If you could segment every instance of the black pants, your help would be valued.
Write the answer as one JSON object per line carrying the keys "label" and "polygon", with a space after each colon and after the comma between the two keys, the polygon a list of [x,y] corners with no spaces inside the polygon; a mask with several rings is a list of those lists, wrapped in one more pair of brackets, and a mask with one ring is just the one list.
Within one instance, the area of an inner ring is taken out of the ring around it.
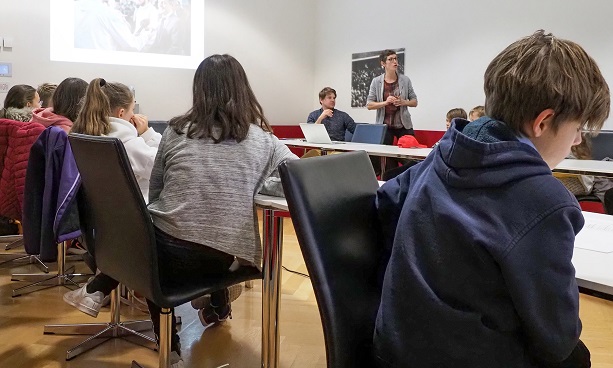
{"label": "black pants", "polygon": [[[388,145],[393,145],[395,138],[399,139],[401,137],[405,135],[414,135],[414,129],[398,128],[391,128],[388,126],[383,142],[383,144]],[[386,161],[385,171],[393,169],[406,162],[404,161],[406,160],[394,158],[388,157]],[[380,157],[376,156],[371,156],[371,161],[376,174],[379,175],[381,172]]]}
{"label": "black pants", "polygon": [[[198,281],[205,280],[209,277],[227,273],[234,260],[233,256],[217,250],[198,244],[175,238],[155,228],[155,233],[158,251],[160,279],[165,280],[176,279],[178,274],[183,279]],[[87,285],[87,293],[101,291],[107,296],[119,283],[107,275],[100,273]],[[161,308],[152,302],[147,300],[155,334],[159,337]],[[229,302],[227,289],[222,289],[211,293],[211,304],[217,306],[225,306]],[[174,316],[174,308],[172,308],[172,327],[171,350],[180,353],[179,339]]]}

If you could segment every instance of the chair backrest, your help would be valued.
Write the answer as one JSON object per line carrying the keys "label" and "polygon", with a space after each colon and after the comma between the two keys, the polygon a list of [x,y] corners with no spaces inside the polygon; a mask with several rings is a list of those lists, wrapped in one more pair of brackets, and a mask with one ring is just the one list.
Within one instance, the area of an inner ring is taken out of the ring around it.
{"label": "chair backrest", "polygon": [[95,243],[95,255],[97,267],[106,274],[120,281],[128,287],[136,290],[150,300],[156,300],[161,294],[159,280],[156,242],[151,218],[136,180],[122,142],[118,138],[100,137],[78,134],[71,134],[69,138],[73,153],[81,175],[83,193],[87,201],[86,205],[79,205],[91,213],[81,214],[81,218],[88,218],[84,230],[86,239]]}
{"label": "chair backrest", "polygon": [[613,159],[613,131],[602,131],[596,136],[590,137],[592,148],[592,159],[597,160],[602,160],[607,157]]}
{"label": "chair backrest", "polygon": [[296,233],[315,292],[324,330],[328,367],[341,368],[372,367],[372,343],[375,320],[381,296],[380,280],[382,259],[382,249],[375,205],[375,198],[378,185],[369,157],[365,152],[359,151],[286,162],[279,167],[285,194]]}
{"label": "chair backrest", "polygon": [[352,142],[378,144],[382,144],[384,140],[387,127],[385,124],[357,124],[352,138]]}
{"label": "chair backrest", "polygon": [[154,129],[157,132],[161,134],[165,131],[164,130],[168,127],[168,122],[164,120],[153,120],[148,122],[150,127]]}

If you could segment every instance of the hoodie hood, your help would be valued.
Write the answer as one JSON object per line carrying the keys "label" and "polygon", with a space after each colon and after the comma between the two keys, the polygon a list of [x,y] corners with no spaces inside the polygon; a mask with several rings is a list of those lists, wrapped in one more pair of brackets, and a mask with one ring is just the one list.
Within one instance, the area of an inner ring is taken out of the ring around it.
{"label": "hoodie hood", "polygon": [[[511,182],[539,175],[552,175],[551,171],[540,155],[532,145],[520,141],[517,136],[505,123],[487,117],[483,117],[472,122],[462,119],[454,119],[450,128],[441,140],[433,156],[433,167],[441,179],[451,186],[461,188],[485,188],[502,186]],[[518,166],[522,170],[515,170]]]}
{"label": "hoodie hood", "polygon": [[9,108],[4,109],[4,118],[16,121],[29,122],[32,116],[32,108],[28,107],[20,108],[9,107]]}
{"label": "hoodie hood", "polygon": [[51,126],[56,126],[62,129],[68,133],[74,123],[67,118],[61,115],[55,114],[52,107],[47,108],[38,108],[33,111],[31,121],[42,124],[46,127]]}

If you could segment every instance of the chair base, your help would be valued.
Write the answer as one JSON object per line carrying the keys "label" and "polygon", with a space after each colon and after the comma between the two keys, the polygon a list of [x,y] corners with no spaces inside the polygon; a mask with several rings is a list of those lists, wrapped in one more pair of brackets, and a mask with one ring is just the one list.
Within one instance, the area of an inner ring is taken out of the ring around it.
{"label": "chair base", "polygon": [[139,332],[152,329],[152,325],[150,320],[143,320],[141,321],[135,321],[115,323],[101,323],[83,324],[61,325],[46,325],[44,329],[44,334],[69,335],[92,335],[66,352],[66,361],[70,360],[79,355],[92,349],[113,338],[122,338],[127,341],[149,348],[156,351],[156,339]]}
{"label": "chair base", "polygon": [[0,254],[0,256],[15,257],[5,261],[1,262],[0,261],[0,265],[6,264],[15,261],[21,261],[21,260],[25,261],[27,260],[29,264],[34,264],[41,269],[41,271],[47,274],[49,273],[49,268],[42,262],[38,256],[34,255],[30,255],[23,253],[8,253],[6,254]]}
{"label": "chair base", "polygon": [[72,279],[76,277],[86,277],[93,276],[89,274],[74,273],[74,266],[71,266],[65,273],[63,272],[55,275],[41,274],[13,274],[11,278],[12,281],[32,281],[33,283],[17,288],[12,291],[12,297],[16,297],[38,291],[58,286],[63,286],[72,290],[70,287],[78,288],[79,284]]}
{"label": "chair base", "polygon": [[9,250],[14,249],[18,247],[23,246],[24,243],[22,235],[8,235],[4,236],[0,236],[0,242],[3,243],[9,242],[8,243],[5,247],[5,250]]}
{"label": "chair base", "polygon": [[33,281],[33,283],[13,290],[12,295],[14,297],[31,293],[32,292],[47,289],[56,286],[70,286],[79,287],[78,283],[72,280],[75,277],[86,277],[93,276],[90,274],[80,274],[74,273],[74,265],[67,269],[65,269],[65,262],[68,258],[66,254],[68,243],[66,240],[65,242],[58,244],[58,250],[57,263],[58,267],[57,274],[52,276],[45,274],[13,274],[11,278],[12,281]]}
{"label": "chair base", "polygon": [[111,321],[107,323],[73,324],[46,325],[44,328],[44,334],[68,335],[90,335],[88,338],[66,352],[66,361],[70,360],[79,355],[92,349],[113,338],[121,338],[125,340],[151,349],[156,350],[156,339],[139,332],[152,329],[152,324],[150,320],[133,321],[125,322],[120,322],[120,302],[119,291],[121,286],[119,286],[111,292]]}

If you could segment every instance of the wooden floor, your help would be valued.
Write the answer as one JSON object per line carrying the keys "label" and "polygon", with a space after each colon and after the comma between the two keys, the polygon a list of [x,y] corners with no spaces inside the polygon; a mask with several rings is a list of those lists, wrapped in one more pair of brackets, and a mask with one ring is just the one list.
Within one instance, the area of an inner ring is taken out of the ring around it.
{"label": "wooden floor", "polygon": [[[0,267],[0,368],[47,368],[58,367],[81,368],[108,368],[129,367],[133,358],[148,367],[157,367],[157,356],[155,352],[122,340],[112,340],[97,348],[70,361],[65,361],[65,351],[80,342],[83,338],[48,335],[43,335],[43,325],[54,323],[85,323],[104,322],[110,319],[108,309],[104,308],[97,319],[92,318],[76,310],[62,301],[62,295],[67,289],[57,287],[17,298],[11,298],[11,290],[22,284],[10,281],[11,272],[37,272],[36,267],[28,266]],[[261,313],[261,282],[255,282],[254,288],[246,291],[233,305],[233,319],[222,326],[205,330],[201,325],[194,310],[188,304],[177,309],[184,320],[180,333],[186,367],[218,368],[223,366],[241,368],[260,367]],[[318,312],[311,285],[308,279],[283,271],[282,295],[280,317],[281,344],[280,349],[281,368],[325,368],[326,364],[322,330]],[[592,352],[592,367],[613,368],[613,302],[581,295],[581,316],[584,328],[582,338]],[[283,262],[285,267],[305,273],[307,272],[296,241],[291,221],[285,220]],[[140,319],[148,316],[126,306],[122,311],[123,319]]]}

